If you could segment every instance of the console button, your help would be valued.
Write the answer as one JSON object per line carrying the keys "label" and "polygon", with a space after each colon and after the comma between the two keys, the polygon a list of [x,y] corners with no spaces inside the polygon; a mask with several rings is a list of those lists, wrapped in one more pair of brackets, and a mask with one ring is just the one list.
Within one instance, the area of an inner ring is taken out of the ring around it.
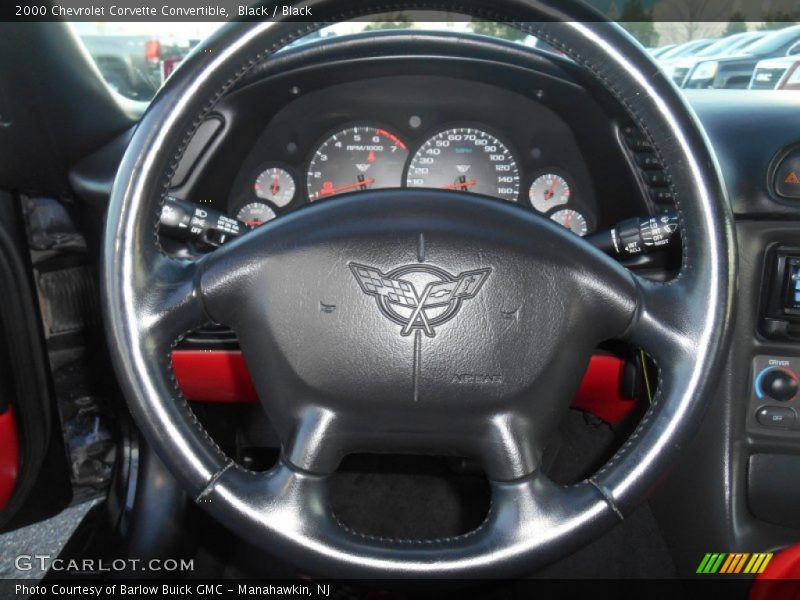
{"label": "console button", "polygon": [[781,428],[787,429],[792,427],[796,418],[794,411],[790,408],[781,406],[773,407],[766,406],[760,408],[756,413],[756,419],[758,423],[766,427]]}
{"label": "console button", "polygon": [[792,399],[797,395],[798,389],[798,384],[797,379],[787,372],[781,369],[773,369],[764,374],[760,383],[761,390],[769,397],[779,401],[788,401]]}

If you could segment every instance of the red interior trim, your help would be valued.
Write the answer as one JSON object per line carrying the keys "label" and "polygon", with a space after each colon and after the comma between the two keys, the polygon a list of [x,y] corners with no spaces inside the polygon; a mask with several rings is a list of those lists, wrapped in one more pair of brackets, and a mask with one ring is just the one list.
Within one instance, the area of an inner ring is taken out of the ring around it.
{"label": "red interior trim", "polygon": [[178,384],[187,400],[217,403],[256,403],[258,398],[241,352],[234,351],[177,350],[172,353],[173,368]]}
{"label": "red interior trim", "polygon": [[618,423],[625,419],[636,405],[635,399],[621,397],[620,390],[626,361],[614,356],[604,355],[595,355],[591,359],[580,386],[572,402],[572,406],[592,413],[604,421],[611,423]]}
{"label": "red interior trim", "polygon": [[[188,400],[217,403],[254,403],[258,401],[257,395],[240,351],[175,350],[172,355],[174,373],[184,395]],[[598,355],[592,357],[572,406],[591,412],[607,422],[616,423],[625,418],[635,406],[635,401],[620,397],[620,382],[624,368],[624,361],[614,356]]]}
{"label": "red interior trim", "polygon": [[19,474],[19,463],[20,457],[19,440],[13,407],[0,415],[0,511],[4,508],[12,495],[16,485]]}
{"label": "red interior trim", "polygon": [[775,600],[796,599],[800,597],[800,544],[789,547],[775,554],[772,558],[763,572],[757,575],[750,589],[749,600]]}

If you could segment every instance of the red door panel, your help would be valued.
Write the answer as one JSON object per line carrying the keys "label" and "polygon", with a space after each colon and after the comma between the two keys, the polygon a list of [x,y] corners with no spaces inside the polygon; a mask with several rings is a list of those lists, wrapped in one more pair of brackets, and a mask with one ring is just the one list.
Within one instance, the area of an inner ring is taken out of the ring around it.
{"label": "red door panel", "polygon": [[4,508],[14,491],[19,473],[19,440],[16,426],[16,422],[13,408],[10,408],[0,415],[0,511]]}

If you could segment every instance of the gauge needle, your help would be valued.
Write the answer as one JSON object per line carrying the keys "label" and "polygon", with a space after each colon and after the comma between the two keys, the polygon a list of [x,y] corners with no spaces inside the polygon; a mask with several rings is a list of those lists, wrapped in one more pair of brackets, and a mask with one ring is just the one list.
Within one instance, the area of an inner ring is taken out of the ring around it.
{"label": "gauge needle", "polygon": [[471,180],[460,182],[453,184],[443,186],[440,188],[446,190],[463,189],[472,186],[476,185],[477,181],[475,179],[471,179]]}
{"label": "gauge needle", "polygon": [[280,190],[279,179],[279,174],[276,172],[273,177],[272,185],[271,186],[270,190],[273,196],[276,196]]}
{"label": "gauge needle", "polygon": [[554,179],[552,184],[551,185],[546,191],[544,195],[545,196],[545,200],[550,200],[553,198],[556,186],[557,186],[558,180]]}
{"label": "gauge needle", "polygon": [[353,189],[361,187],[365,187],[372,184],[376,181],[375,178],[369,178],[337,187],[324,188],[317,194],[320,196],[336,194]]}

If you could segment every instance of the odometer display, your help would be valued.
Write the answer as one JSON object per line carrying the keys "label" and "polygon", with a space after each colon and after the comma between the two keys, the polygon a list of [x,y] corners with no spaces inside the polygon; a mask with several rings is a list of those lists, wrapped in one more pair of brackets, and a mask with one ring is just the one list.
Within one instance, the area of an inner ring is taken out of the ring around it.
{"label": "odometer display", "polygon": [[406,144],[400,140],[398,136],[385,129],[367,126],[356,126],[339,131],[326,139],[313,154],[307,171],[307,188],[309,200],[313,201],[338,194],[380,188],[394,188],[401,187],[403,170],[408,156]]}
{"label": "odometer display", "polygon": [[460,127],[444,130],[428,139],[413,156],[409,165],[406,181],[407,187],[423,187],[477,193],[512,201],[518,201],[520,181],[518,166],[510,150],[496,137],[484,131],[473,128]]}

